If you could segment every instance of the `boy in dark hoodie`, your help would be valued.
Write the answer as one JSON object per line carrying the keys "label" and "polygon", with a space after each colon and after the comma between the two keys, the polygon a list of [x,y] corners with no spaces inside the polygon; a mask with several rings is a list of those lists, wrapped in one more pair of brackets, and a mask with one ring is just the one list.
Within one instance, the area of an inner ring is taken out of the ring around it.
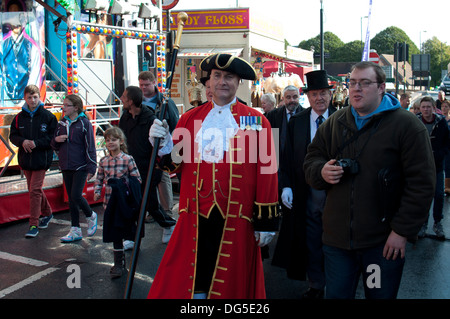
{"label": "boy in dark hoodie", "polygon": [[[44,108],[44,104],[40,100],[40,92],[38,87],[34,85],[28,85],[24,90],[24,95],[25,103],[22,108],[22,111],[15,116],[11,124],[10,131],[10,141],[19,148],[18,155],[18,161],[26,177],[29,192],[30,208],[29,231],[24,235],[28,238],[36,237],[39,232],[38,228],[47,228],[48,224],[52,218],[52,210],[44,192],[42,188],[46,172],[52,163],[53,153],[50,143],[57,125],[57,119],[52,113]],[[41,215],[44,216],[39,220]]]}

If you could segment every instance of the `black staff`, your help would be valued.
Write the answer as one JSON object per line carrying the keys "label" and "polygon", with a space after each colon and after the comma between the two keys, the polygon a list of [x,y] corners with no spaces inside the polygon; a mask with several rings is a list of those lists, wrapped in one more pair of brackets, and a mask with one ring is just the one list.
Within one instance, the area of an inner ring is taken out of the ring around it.
{"label": "black staff", "polygon": [[[135,272],[138,257],[140,248],[142,229],[144,224],[145,210],[151,181],[155,165],[160,142],[160,138],[155,138],[149,166],[149,172],[147,178],[143,196],[142,199],[135,240],[135,244],[133,249],[132,258],[130,266],[130,270],[128,275],[124,299],[128,299],[130,298]],[[166,93],[164,96],[164,100],[161,107],[159,118],[162,122],[164,118],[168,103],[168,98],[167,94],[170,90],[175,69],[178,50],[179,50],[181,37],[184,25],[187,20],[188,16],[184,11],[177,14],[178,24],[176,37],[171,58],[166,86]]]}

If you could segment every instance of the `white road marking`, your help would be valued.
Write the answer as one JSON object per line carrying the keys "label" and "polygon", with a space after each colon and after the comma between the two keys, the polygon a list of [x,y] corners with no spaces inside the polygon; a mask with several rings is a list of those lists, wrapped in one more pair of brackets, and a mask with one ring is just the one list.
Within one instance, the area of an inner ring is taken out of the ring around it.
{"label": "white road marking", "polygon": [[48,264],[48,262],[41,261],[34,259],[16,255],[11,254],[4,252],[0,252],[0,259],[10,260],[11,261],[18,262],[30,265],[39,267],[44,266]]}
{"label": "white road marking", "polygon": [[39,280],[44,277],[52,273],[57,270],[59,270],[59,268],[50,267],[40,272],[25,279],[20,282],[2,290],[0,290],[0,298],[2,298],[9,294],[21,289],[26,286],[34,282]]}

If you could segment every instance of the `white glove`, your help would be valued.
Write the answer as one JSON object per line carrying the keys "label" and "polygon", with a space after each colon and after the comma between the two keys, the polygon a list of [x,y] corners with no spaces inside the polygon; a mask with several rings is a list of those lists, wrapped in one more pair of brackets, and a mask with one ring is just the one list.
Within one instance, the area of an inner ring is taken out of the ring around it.
{"label": "white glove", "polygon": [[259,247],[261,247],[265,246],[270,243],[275,235],[275,232],[263,232],[255,231],[254,234],[256,241]]}
{"label": "white glove", "polygon": [[293,193],[291,188],[287,187],[283,188],[281,197],[282,201],[282,202],[287,208],[292,209]]}
{"label": "white glove", "polygon": [[169,128],[166,120],[165,119],[161,122],[159,119],[155,119],[151,127],[150,126],[149,136],[149,140],[153,147],[155,138],[160,138],[160,148],[164,147],[169,141],[171,138],[169,131]]}

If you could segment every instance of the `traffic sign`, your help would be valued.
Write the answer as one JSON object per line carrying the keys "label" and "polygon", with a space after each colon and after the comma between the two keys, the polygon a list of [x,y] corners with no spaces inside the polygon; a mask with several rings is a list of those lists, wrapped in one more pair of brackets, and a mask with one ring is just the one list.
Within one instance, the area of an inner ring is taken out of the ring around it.
{"label": "traffic sign", "polygon": [[369,56],[369,61],[370,61],[374,63],[378,64],[380,59],[378,53],[374,51],[370,51]]}
{"label": "traffic sign", "polygon": [[[162,9],[165,10],[169,10],[176,6],[178,4],[179,0],[163,0],[162,3]],[[157,2],[156,0],[152,0],[153,5],[157,6]]]}

